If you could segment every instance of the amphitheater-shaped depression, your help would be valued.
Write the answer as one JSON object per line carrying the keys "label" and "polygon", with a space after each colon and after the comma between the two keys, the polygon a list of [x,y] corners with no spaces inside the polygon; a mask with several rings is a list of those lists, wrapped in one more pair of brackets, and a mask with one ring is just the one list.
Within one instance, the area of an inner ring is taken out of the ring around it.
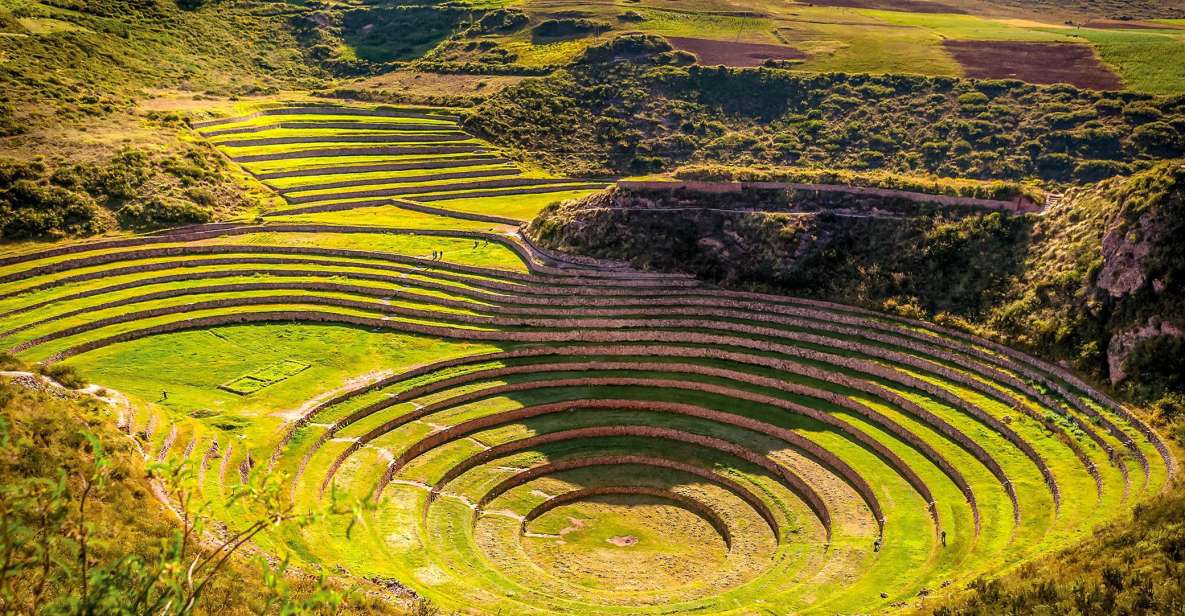
{"label": "amphitheater-shaped depression", "polygon": [[318,507],[347,497],[374,501],[357,528],[343,514],[269,543],[294,549],[303,559],[403,583],[445,607],[498,613],[863,612],[1063,546],[1165,485],[1176,464],[1162,440],[1138,417],[1062,368],[961,332],[849,306],[706,287],[691,278],[566,259],[537,250],[512,231],[550,199],[597,189],[600,182],[531,176],[461,129],[453,117],[432,109],[286,106],[195,125],[197,130],[290,204],[267,214],[265,223],[209,225],[132,238],[100,240],[0,256],[0,343],[27,360],[79,363],[106,384],[142,394],[159,388],[151,374],[129,375],[121,360],[162,353],[189,364],[195,383],[221,368],[192,337],[271,336],[281,347],[303,331],[345,332],[338,339],[378,341],[397,360],[368,370],[335,364],[336,381],[317,381],[325,366],[299,353],[228,383],[216,395],[250,400],[256,390],[276,393],[285,405],[233,430],[166,413],[125,418],[158,458],[190,458],[205,494],[225,493],[251,473],[275,473],[298,506]]}

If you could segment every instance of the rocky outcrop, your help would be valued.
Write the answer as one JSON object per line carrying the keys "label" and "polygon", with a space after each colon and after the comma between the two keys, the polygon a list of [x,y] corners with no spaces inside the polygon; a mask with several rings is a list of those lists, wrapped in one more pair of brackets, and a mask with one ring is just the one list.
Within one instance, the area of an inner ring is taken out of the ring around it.
{"label": "rocky outcrop", "polygon": [[1103,236],[1102,245],[1103,266],[1096,279],[1096,286],[1114,298],[1120,298],[1130,295],[1143,287],[1147,282],[1147,260],[1163,230],[1163,226],[1158,224],[1151,212],[1141,215],[1134,223],[1122,219],[1113,224]]}
{"label": "rocky outcrop", "polygon": [[1112,337],[1107,349],[1107,359],[1110,378],[1113,384],[1121,383],[1129,376],[1124,367],[1127,360],[1130,356],[1141,343],[1160,337],[1185,337],[1185,326],[1164,321],[1155,316],[1150,318],[1145,324],[1130,328],[1116,334]]}
{"label": "rocky outcrop", "polygon": [[1185,164],[1167,161],[1138,174],[1072,190],[1038,217],[975,213],[893,199],[890,195],[835,192],[748,190],[742,185],[690,185],[673,189],[645,183],[611,190],[544,210],[526,232],[547,249],[628,261],[640,268],[691,273],[729,288],[769,290],[877,308],[905,306],[911,313],[946,314],[1009,345],[1020,346],[1111,383],[1138,398],[1155,398],[1185,383],[1170,374],[1185,371],[1184,345],[1158,343],[1161,371],[1123,366],[1142,343],[1164,336],[1181,337],[1185,321]]}

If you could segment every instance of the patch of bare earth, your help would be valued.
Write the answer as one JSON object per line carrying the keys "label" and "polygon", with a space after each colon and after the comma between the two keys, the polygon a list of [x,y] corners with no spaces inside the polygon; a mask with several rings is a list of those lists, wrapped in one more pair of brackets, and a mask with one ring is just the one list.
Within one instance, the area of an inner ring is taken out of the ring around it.
{"label": "patch of bare earth", "polygon": [[812,0],[812,4],[822,6],[900,11],[918,13],[949,13],[964,14],[969,11],[952,5],[924,0]]}
{"label": "patch of bare earth", "polygon": [[1123,83],[1118,76],[1098,60],[1090,46],[1075,44],[1017,42],[1001,41],[962,41],[946,40],[944,46],[960,64],[968,77],[984,79],[1014,79],[1037,84],[1067,83],[1081,88],[1099,90],[1118,90],[1123,88]]}
{"label": "patch of bare earth", "polygon": [[800,60],[809,57],[804,52],[791,47],[769,44],[722,41],[687,37],[665,37],[675,48],[692,53],[697,57],[700,64],[707,65],[723,65],[733,67],[748,67],[759,66],[767,60]]}
{"label": "patch of bare earth", "polygon": [[1081,25],[1083,27],[1097,29],[1156,29],[1185,30],[1185,27],[1177,25],[1136,20],[1106,19],[1093,20]]}
{"label": "patch of bare earth", "polygon": [[606,540],[611,544],[620,547],[628,547],[636,545],[638,541],[637,537],[627,535],[625,536],[615,536]]}

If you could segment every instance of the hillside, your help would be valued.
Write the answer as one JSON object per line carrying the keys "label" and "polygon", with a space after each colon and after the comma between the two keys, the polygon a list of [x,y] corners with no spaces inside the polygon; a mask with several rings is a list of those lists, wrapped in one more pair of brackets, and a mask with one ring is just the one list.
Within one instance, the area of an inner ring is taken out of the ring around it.
{"label": "hillside", "polygon": [[[183,534],[177,516],[156,497],[165,491],[188,498],[188,486],[168,479],[185,477],[181,469],[156,468],[145,458],[139,437],[117,431],[110,404],[39,381],[39,377],[7,374],[0,381],[0,492],[4,504],[0,509],[0,559],[0,610],[7,614],[153,613],[162,614],[250,614],[281,610],[285,613],[311,613],[327,609],[349,614],[401,614],[372,589],[369,594],[322,582],[310,571],[269,581],[269,572],[283,573],[281,563],[243,555],[220,565],[196,567],[187,581],[189,566],[216,552],[226,539],[215,539],[212,520],[189,520],[202,526]],[[239,530],[221,526],[222,538]],[[238,497],[253,502],[259,494]],[[12,368],[12,357],[5,357],[6,368]]]}
{"label": "hillside", "polygon": [[532,153],[543,164],[587,174],[637,174],[665,170],[686,162],[759,163],[849,169],[879,169],[985,179],[1039,179],[1048,182],[1091,182],[1146,167],[1153,161],[1185,153],[1185,99],[1086,91],[1063,86],[1041,87],[1010,81],[969,81],[911,76],[807,75],[773,69],[733,69],[686,66],[690,60],[659,38],[626,37],[590,49],[568,70],[502,90],[479,107],[467,126],[478,133]]}
{"label": "hillside", "polygon": [[967,208],[917,205],[883,198],[803,191],[755,190],[733,196],[689,191],[616,189],[549,208],[530,227],[531,236],[550,248],[598,257],[627,260],[642,268],[693,273],[728,287],[764,289],[900,310],[961,323],[975,331],[1076,363],[1078,368],[1126,385],[1146,399],[1166,390],[1185,391],[1185,357],[1179,350],[1185,323],[1181,243],[1185,167],[1176,162],[1159,164],[1148,171],[1073,191],[1041,216],[1012,216]]}

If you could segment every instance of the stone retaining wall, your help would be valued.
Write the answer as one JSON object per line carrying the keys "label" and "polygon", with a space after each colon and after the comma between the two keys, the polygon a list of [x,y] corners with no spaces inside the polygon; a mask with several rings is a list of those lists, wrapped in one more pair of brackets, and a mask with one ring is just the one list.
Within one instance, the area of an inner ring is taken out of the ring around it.
{"label": "stone retaining wall", "polygon": [[[531,272],[539,275],[614,279],[686,281],[687,285],[696,284],[693,278],[684,275],[557,268],[539,264],[530,245],[515,236],[475,231],[389,228],[358,225],[333,225],[310,223],[280,223],[263,225],[237,225],[217,224],[186,228],[183,233],[157,234],[117,240],[108,240],[76,244],[0,258],[0,267],[46,258],[92,251],[165,243],[184,242],[257,233],[341,233],[352,234],[365,233],[443,237],[456,237],[493,242],[508,248],[521,258]],[[470,272],[501,277],[510,277],[529,281],[529,276],[515,272],[478,268]],[[461,267],[445,262],[435,262],[434,267],[454,268]],[[19,275],[37,275],[35,270],[27,270]]]}
{"label": "stone retaining wall", "polygon": [[289,151],[255,155],[233,156],[228,157],[238,163],[267,162],[308,158],[363,156],[433,155],[486,152],[487,148],[480,145],[456,145],[452,146],[440,146],[400,147],[396,146],[380,147],[332,148],[317,148],[295,151]]}
{"label": "stone retaining wall", "polygon": [[429,181],[520,175],[521,171],[515,168],[508,167],[499,169],[478,170],[407,176],[402,176],[390,178],[371,178],[339,181],[310,185],[297,186],[276,190],[282,195],[293,192],[316,190],[323,190],[386,183],[415,183]]}
{"label": "stone retaining wall", "polygon": [[282,145],[337,143],[445,143],[471,140],[473,138],[463,133],[455,134],[407,134],[393,133],[377,135],[340,135],[316,136],[264,137],[227,140],[213,144],[220,147],[258,147]]}
{"label": "stone retaining wall", "polygon": [[344,165],[329,167],[321,167],[310,169],[299,169],[253,174],[257,179],[264,180],[325,175],[428,169],[441,169],[490,164],[506,164],[513,161],[491,154],[481,154],[468,157],[460,158],[438,159],[400,163]]}
{"label": "stone retaining wall", "polygon": [[544,194],[554,192],[559,192],[583,190],[596,190],[604,188],[605,184],[600,182],[558,186],[543,186],[510,190],[490,190],[470,192],[463,195],[453,195],[445,194],[416,196],[417,201],[429,202],[467,198],[478,198],[535,194]]}
{"label": "stone retaining wall", "polygon": [[[570,470],[602,466],[616,466],[637,465],[674,470],[698,477],[730,492],[751,507],[768,525],[776,541],[781,542],[781,529],[772,511],[763,501],[739,483],[709,470],[689,464],[656,457],[636,455],[598,455],[559,461],[532,467],[516,474],[498,484],[483,495],[477,504],[476,515],[496,498],[510,489],[523,485],[538,478]],[[440,492],[441,487],[472,468],[463,463],[452,468],[433,486],[433,494]],[[527,439],[513,441],[519,451],[532,448]]]}
{"label": "stone retaining wall", "polygon": [[616,495],[629,496],[647,496],[674,502],[702,518],[710,524],[721,537],[727,549],[731,551],[732,541],[731,532],[724,520],[710,507],[691,498],[673,491],[640,486],[611,486],[578,489],[556,496],[551,497],[527,513],[521,524],[520,531],[526,533],[526,524],[557,507],[595,497]]}
{"label": "stone retaining wall", "polygon": [[[403,402],[475,382],[501,380],[508,376],[546,372],[613,371],[673,372],[714,377],[787,392],[813,396],[853,410],[913,447],[942,470],[964,493],[973,510],[977,510],[975,498],[963,476],[939,453],[915,435],[881,414],[836,394],[805,388],[798,389],[782,381],[724,369],[690,364],[671,364],[648,362],[597,362],[535,364],[495,368],[439,380],[400,393],[358,410],[334,425],[332,433],[377,411]],[[686,390],[714,394],[771,406],[806,417],[832,428],[873,451],[890,465],[916,489],[928,503],[933,501],[929,488],[903,460],[881,443],[861,431],[825,412],[784,400],[732,388],[684,381],[653,379],[586,377],[580,380],[572,379],[533,381],[484,389],[428,407],[417,409],[416,416],[423,412],[433,412],[478,399],[526,389],[557,387],[581,387],[609,383]],[[358,441],[360,446],[382,434],[377,428]],[[401,418],[391,429],[404,423]]]}
{"label": "stone retaining wall", "polygon": [[714,182],[692,181],[644,181],[622,180],[617,185],[628,190],[667,191],[684,191],[717,194],[738,193],[750,190],[785,190],[801,192],[828,192],[880,197],[887,199],[903,199],[916,202],[961,207],[976,207],[1019,214],[1041,212],[1044,204],[1037,204],[1022,196],[1012,201],[993,200],[977,198],[940,195],[900,190],[844,185],[795,183],[785,182]]}
{"label": "stone retaining wall", "polygon": [[[625,426],[618,425],[574,429],[540,434],[524,440],[529,442],[531,447],[578,439],[628,437],[650,438],[689,444],[727,454],[759,467],[768,472],[809,507],[824,529],[828,542],[831,536],[832,524],[830,510],[816,490],[787,468],[762,455],[756,453],[734,443],[713,437],[690,433],[674,429],[648,426]],[[494,446],[490,449],[477,453],[469,459],[481,464],[500,457],[504,448],[513,447],[513,442]],[[381,494],[381,488],[375,492]],[[884,520],[877,520],[878,524]]]}
{"label": "stone retaining wall", "polygon": [[195,129],[201,129],[242,122],[265,116],[284,115],[345,115],[379,117],[393,117],[448,120],[456,123],[460,119],[454,115],[432,113],[430,109],[414,110],[407,110],[387,108],[363,108],[332,105],[294,105],[290,106],[266,109],[240,116],[192,122],[188,123]]}
{"label": "stone retaining wall", "polygon": [[[711,345],[739,346],[774,352],[801,354],[803,350],[765,342],[686,332],[671,332],[655,331],[622,333],[618,332],[497,332],[426,325],[313,311],[280,311],[256,312],[197,318],[126,332],[103,339],[87,342],[57,354],[48,361],[52,362],[103,346],[161,333],[226,324],[259,322],[291,321],[323,322],[360,325],[455,339],[472,340],[533,342],[612,342],[635,341],[670,342]],[[871,374],[885,372],[884,377],[902,378],[901,373],[875,368],[866,371]],[[1008,490],[1015,503],[1015,495],[1011,488],[1011,484],[997,467],[995,471]],[[1015,506],[1015,515],[1019,518],[1019,507]],[[974,444],[963,442],[970,448]]]}
{"label": "stone retaining wall", "polygon": [[338,121],[322,121],[320,122],[276,122],[268,124],[216,130],[200,130],[200,134],[207,139],[220,136],[244,134],[251,134],[279,129],[361,130],[390,131],[445,131],[465,134],[454,125],[426,123],[426,124],[369,122],[365,123]]}
{"label": "stone retaining wall", "polygon": [[509,188],[525,186],[548,186],[556,184],[570,183],[568,179],[525,178],[520,177],[516,178],[451,183],[444,185],[426,185],[391,188],[317,195],[292,196],[288,195],[283,196],[289,203],[298,204],[333,199],[387,197],[447,191],[452,192],[466,191],[487,188]]}
{"label": "stone retaining wall", "polygon": [[[686,404],[653,401],[584,399],[531,406],[480,417],[433,433],[414,443],[399,455],[389,468],[376,492],[380,492],[396,473],[411,461],[429,451],[479,431],[544,415],[582,409],[627,410],[646,412],[660,412],[698,418],[715,423],[737,427],[780,440],[803,452],[849,484],[862,498],[883,529],[884,518],[879,500],[869,484],[857,471],[828,450],[792,431],[729,413]],[[463,395],[447,401],[417,409],[415,414],[422,416],[464,404],[469,396]],[[569,379],[556,386],[597,386],[610,379]],[[645,385],[644,379],[613,379],[615,385]],[[526,387],[507,386],[505,391],[526,391]],[[697,390],[694,383],[685,383],[685,389]],[[368,439],[364,436],[360,443],[377,438],[377,434]],[[746,449],[753,456],[764,456]],[[932,502],[932,498],[926,498],[927,503]]]}

